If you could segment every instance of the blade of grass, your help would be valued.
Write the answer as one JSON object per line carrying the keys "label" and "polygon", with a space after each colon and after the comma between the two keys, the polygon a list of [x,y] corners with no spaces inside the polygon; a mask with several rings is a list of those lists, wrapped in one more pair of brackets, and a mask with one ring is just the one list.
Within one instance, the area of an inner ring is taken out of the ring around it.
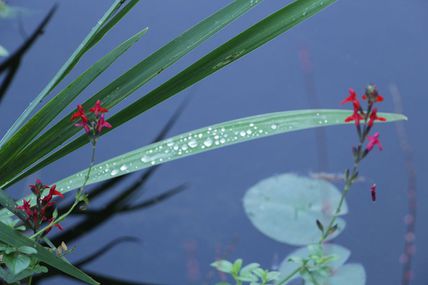
{"label": "blade of grass", "polygon": [[[239,143],[269,136],[311,128],[347,124],[343,121],[352,111],[345,110],[314,109],[316,110],[303,110],[272,113],[244,118],[226,122],[185,133],[138,149],[116,157],[94,166],[89,179],[87,185],[116,177],[153,166],[181,158]],[[82,186],[87,170],[86,169],[55,183],[60,192],[65,193]],[[397,114],[384,113],[380,115],[386,118],[388,123],[400,120],[406,120],[405,116]]]}
{"label": "blade of grass", "polygon": [[[344,120],[351,112],[347,110],[304,110],[273,113],[245,118],[231,121],[196,130],[153,144],[138,149],[116,157],[94,166],[87,184],[90,184],[105,180],[149,167],[192,155],[235,144],[263,137],[300,130],[317,127],[345,124]],[[82,186],[87,169],[63,179],[55,183],[60,191],[64,193]],[[386,113],[381,115],[389,122],[407,119],[402,115]]]}
{"label": "blade of grass", "polygon": [[[124,4],[125,0],[115,0],[111,6],[97,23],[79,46],[48,84],[29,105],[18,118],[0,141],[0,147],[21,127],[29,116],[42,101],[65,77],[74,67],[79,62],[80,58],[102,38],[126,13],[117,13],[118,16],[114,16],[122,4]],[[112,24],[108,24],[108,21],[112,18]],[[134,0],[131,3],[140,1],[138,0]]]}
{"label": "blade of grass", "polygon": [[10,160],[14,159],[15,156],[9,154],[17,154],[34,138],[66,107],[89,85],[115,61],[120,56],[130,48],[134,44],[146,33],[148,28],[145,28],[115,48],[84,72],[76,79],[54,97],[45,105],[20,129],[0,148],[0,157],[4,157],[2,165],[6,164]]}
{"label": "blade of grass", "polygon": [[83,272],[71,264],[60,258],[53,253],[49,251],[34,241],[21,234],[20,234],[8,226],[0,222],[0,241],[4,243],[17,248],[23,246],[27,246],[35,248],[37,252],[35,255],[40,261],[49,265],[67,274],[88,284],[93,284],[95,285],[100,284]]}
{"label": "blade of grass", "polygon": [[[86,108],[94,104],[96,100],[101,99],[106,107],[109,108],[119,103],[141,86],[199,45],[208,38],[256,5],[260,0],[255,1],[243,0],[237,0],[210,16],[166,45],[138,64],[125,73],[87,101],[82,105]],[[0,181],[4,181],[10,177],[15,175],[64,142],[78,131],[69,121],[70,115],[67,115],[57,124],[44,134],[36,141],[31,144],[23,150],[21,155],[16,156],[7,167],[0,168]],[[7,158],[0,157],[0,161]],[[6,173],[11,174],[5,178]]]}

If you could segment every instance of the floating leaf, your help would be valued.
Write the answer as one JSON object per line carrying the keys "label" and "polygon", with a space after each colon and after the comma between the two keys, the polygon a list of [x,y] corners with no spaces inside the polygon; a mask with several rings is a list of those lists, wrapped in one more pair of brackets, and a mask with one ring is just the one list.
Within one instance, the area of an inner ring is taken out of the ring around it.
{"label": "floating leaf", "polygon": [[[332,184],[326,181],[289,174],[284,174],[265,179],[258,183],[248,190],[244,197],[244,207],[248,217],[256,228],[266,235],[278,241],[293,245],[305,245],[318,242],[321,236],[320,230],[316,226],[317,220],[326,226],[329,223],[341,196],[339,190]],[[337,236],[343,230],[345,223],[342,219],[337,218],[338,229],[330,238]],[[345,202],[340,213],[342,215],[347,213],[347,206]]]}
{"label": "floating leaf", "polygon": [[342,284],[351,285],[362,285],[366,284],[366,275],[364,267],[360,264],[346,264],[336,270],[332,276],[328,278],[328,282],[318,285],[344,285]]}

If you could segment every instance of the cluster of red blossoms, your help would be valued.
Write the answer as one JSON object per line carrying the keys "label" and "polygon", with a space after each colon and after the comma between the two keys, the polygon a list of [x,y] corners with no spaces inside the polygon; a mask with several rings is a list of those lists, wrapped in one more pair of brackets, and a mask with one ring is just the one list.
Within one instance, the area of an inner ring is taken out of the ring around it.
{"label": "cluster of red blossoms", "polygon": [[[377,132],[370,136],[369,134],[373,126],[376,121],[386,121],[386,119],[378,116],[378,110],[374,106],[376,103],[383,102],[384,98],[379,94],[375,85],[368,85],[362,98],[363,100],[367,100],[367,109],[363,110],[357,95],[353,89],[349,89],[349,96],[341,102],[342,104],[351,103],[353,104],[353,113],[345,119],[345,122],[350,122],[354,121],[359,138],[359,143],[358,147],[353,147],[353,152],[355,160],[358,163],[370,153],[376,145],[380,151],[383,149],[382,145],[379,139],[379,133]],[[370,189],[372,200],[376,201],[376,186],[374,183]],[[366,142],[365,148],[363,150],[362,145]]]}
{"label": "cluster of red blossoms", "polygon": [[101,133],[103,128],[112,128],[111,124],[106,121],[105,122],[104,113],[108,112],[108,109],[101,107],[101,101],[97,100],[94,106],[88,111],[95,115],[94,119],[89,119],[82,105],[78,105],[77,110],[71,117],[69,121],[73,121],[80,118],[80,122],[75,124],[76,127],[82,127],[88,135],[94,138],[98,137]]}
{"label": "cluster of red blossoms", "polygon": [[[53,200],[54,196],[64,197],[62,193],[56,190],[56,185],[51,186],[45,185],[38,179],[37,179],[35,184],[29,186],[31,190],[36,197],[36,203],[32,207],[30,202],[24,199],[22,206],[18,206],[17,209],[24,211],[27,217],[27,221],[35,233],[39,229],[42,223],[46,222],[50,223],[54,220],[53,213],[55,209],[55,203]],[[49,189],[48,194],[42,197],[43,193],[45,189]],[[62,230],[61,224],[55,224],[55,226]],[[47,234],[51,230],[51,226],[50,228],[46,229],[45,234]]]}

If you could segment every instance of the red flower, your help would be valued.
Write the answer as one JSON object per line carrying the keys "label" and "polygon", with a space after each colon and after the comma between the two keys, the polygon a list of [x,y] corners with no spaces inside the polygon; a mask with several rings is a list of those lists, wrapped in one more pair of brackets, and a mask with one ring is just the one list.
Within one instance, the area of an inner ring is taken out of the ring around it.
{"label": "red flower", "polygon": [[76,112],[71,116],[70,121],[72,121],[78,118],[79,118],[83,121],[81,122],[87,123],[88,121],[86,114],[82,106],[82,105],[79,104],[77,107],[77,112]]}
{"label": "red flower", "polygon": [[44,185],[41,180],[37,179],[35,184],[33,185],[29,185],[29,186],[31,190],[35,195],[39,195],[41,189],[42,190],[49,188],[49,186],[48,185]]}
{"label": "red flower", "polygon": [[59,197],[64,198],[64,195],[60,192],[57,190],[56,189],[56,185],[53,185],[50,189],[48,195],[45,196],[45,198],[49,196],[51,199],[54,196],[61,196]]}
{"label": "red flower", "polygon": [[370,115],[369,121],[368,124],[369,128],[370,126],[371,128],[376,120],[378,121],[382,121],[385,122],[386,120],[386,118],[380,117],[377,116],[377,108],[374,108]]}
{"label": "red flower", "polygon": [[354,107],[354,111],[352,115],[347,117],[345,120],[345,122],[348,122],[355,121],[355,125],[358,126],[360,125],[360,121],[364,119],[363,118],[359,112],[357,108],[356,110]]}
{"label": "red flower", "polygon": [[372,184],[370,188],[371,198],[374,203],[376,200],[376,184]]}
{"label": "red flower", "polygon": [[342,105],[347,103],[350,102],[354,103],[354,102],[358,100],[357,97],[357,95],[355,91],[351,88],[349,90],[349,96],[342,101],[341,103]]}
{"label": "red flower", "polygon": [[350,87],[349,92],[350,95],[341,102],[342,105],[351,102],[353,104],[354,110],[360,110],[360,104],[358,100],[356,92],[351,88]]}
{"label": "red flower", "polygon": [[108,112],[108,109],[101,107],[101,101],[99,100],[97,100],[93,108],[92,107],[89,111],[93,113],[97,116],[102,113],[104,113]]}
{"label": "red flower", "polygon": [[368,142],[366,147],[367,151],[371,151],[374,147],[375,146],[377,145],[379,150],[383,150],[383,147],[380,142],[379,137],[379,133],[377,132],[372,136],[367,136]]}
{"label": "red flower", "polygon": [[32,214],[31,206],[30,202],[24,199],[23,201],[23,205],[21,206],[15,207],[18,209],[23,210],[30,218]]}
{"label": "red flower", "polygon": [[105,122],[104,115],[101,115],[97,123],[96,128],[97,133],[101,133],[101,132],[104,127],[108,128],[112,128],[111,124],[106,121]]}
{"label": "red flower", "polygon": [[74,126],[79,127],[83,127],[83,128],[88,135],[90,132],[90,128],[88,124],[87,123],[87,122],[82,121],[82,122],[74,124]]}

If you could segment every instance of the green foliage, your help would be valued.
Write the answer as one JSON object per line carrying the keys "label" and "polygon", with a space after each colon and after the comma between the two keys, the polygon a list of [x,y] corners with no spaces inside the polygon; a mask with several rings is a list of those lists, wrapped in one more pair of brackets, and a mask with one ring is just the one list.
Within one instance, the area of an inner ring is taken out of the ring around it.
{"label": "green foliage", "polygon": [[[233,278],[237,285],[243,284],[247,282],[251,285],[262,285],[273,284],[272,282],[278,280],[280,273],[276,271],[271,271],[262,269],[258,263],[252,263],[242,266],[244,260],[240,259],[236,259],[233,263],[226,260],[219,260],[212,263],[211,266],[215,267],[219,271],[229,274]],[[222,282],[215,285],[225,285],[230,283]]]}
{"label": "green foliage", "polygon": [[[45,263],[59,270],[85,282],[88,284],[98,284],[96,281],[63,259],[57,256],[49,250],[23,235],[17,232],[8,226],[0,222],[0,240],[2,243],[4,253],[3,257],[5,257],[4,261],[12,274],[17,275],[21,274],[31,264],[27,261],[32,257],[34,266],[40,262]],[[37,270],[42,270],[43,268],[35,266]],[[9,274],[7,278],[12,278]],[[25,273],[28,274],[30,270]]]}
{"label": "green foliage", "polygon": [[350,251],[343,247],[333,244],[315,244],[296,250],[286,257],[282,263],[279,270],[281,275],[280,279],[284,278],[296,270],[299,270],[299,274],[288,280],[287,284],[296,278],[300,277],[305,281],[305,285],[338,285],[342,284],[357,285],[365,285],[365,272],[363,266],[359,264],[345,264],[350,255]]}

